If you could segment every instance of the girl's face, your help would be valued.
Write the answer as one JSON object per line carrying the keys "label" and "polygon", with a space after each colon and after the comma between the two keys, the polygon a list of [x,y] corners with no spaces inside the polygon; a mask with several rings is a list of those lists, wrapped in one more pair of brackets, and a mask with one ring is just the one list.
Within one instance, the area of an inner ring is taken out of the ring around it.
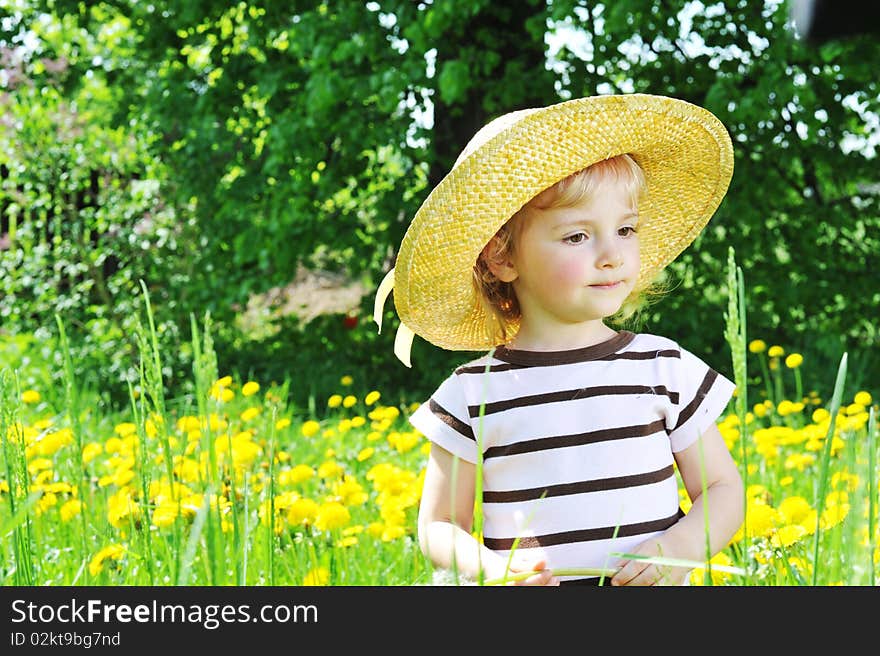
{"label": "girl's face", "polygon": [[512,282],[522,311],[522,330],[533,336],[548,335],[561,329],[572,334],[589,322],[594,324],[617,312],[634,287],[640,271],[639,242],[637,232],[638,216],[625,184],[621,182],[603,181],[586,204],[574,207],[542,209],[532,213],[523,225],[513,253],[506,266],[495,272],[503,281]]}

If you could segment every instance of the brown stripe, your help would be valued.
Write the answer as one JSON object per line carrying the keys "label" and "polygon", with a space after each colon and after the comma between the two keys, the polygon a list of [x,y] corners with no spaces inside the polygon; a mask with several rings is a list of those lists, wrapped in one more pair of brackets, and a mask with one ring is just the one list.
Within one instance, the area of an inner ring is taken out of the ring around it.
{"label": "brown stripe", "polygon": [[429,401],[429,408],[434,415],[443,422],[464,436],[472,440],[476,441],[475,437],[470,425],[463,422],[449,412],[441,406],[432,398]]}
{"label": "brown stripe", "polygon": [[[627,537],[665,530],[677,522],[681,514],[678,512],[668,517],[650,521],[620,526],[619,528],[614,526],[577,530],[537,536],[526,536],[520,538],[517,545],[518,549],[541,547],[609,539],[613,537]],[[513,546],[516,538],[496,538],[484,537],[484,545],[493,550],[510,550]]]}
{"label": "brown stripe", "polygon": [[548,486],[544,487],[509,491],[484,491],[483,496],[484,503],[502,503],[519,502],[539,499],[543,497],[554,497],[626,488],[652,484],[663,481],[674,475],[674,469],[671,464],[666,467],[652,472],[571,483]]}
{"label": "brown stripe", "polygon": [[598,359],[615,352],[627,346],[635,339],[636,335],[630,331],[622,330],[613,337],[603,342],[590,346],[572,350],[554,351],[534,351],[515,349],[510,349],[503,345],[497,347],[494,354],[495,358],[503,361],[530,366],[551,366],[590,361]]}
{"label": "brown stripe", "polygon": [[680,351],[672,349],[659,350],[644,352],[628,352],[616,353],[597,359],[599,361],[626,360],[649,360],[661,357],[680,358],[681,356]]}
{"label": "brown stripe", "polygon": [[606,441],[647,436],[661,431],[666,432],[664,420],[658,420],[649,424],[600,430],[570,435],[545,437],[528,440],[504,446],[490,447],[484,452],[484,459],[540,451],[544,450],[577,446]]}
{"label": "brown stripe", "polygon": [[[460,367],[455,370],[455,374],[480,374],[488,372],[486,366],[476,365],[472,366],[464,366]],[[505,363],[501,364],[496,364],[489,366],[488,371],[491,372],[501,372],[511,370],[523,369],[525,366],[511,363]]]}
{"label": "brown stripe", "polygon": [[673,430],[676,430],[692,417],[701,404],[704,399],[713,385],[718,375],[716,371],[710,368],[707,372],[693,400],[685,407],[680,411],[677,424]]}
{"label": "brown stripe", "polygon": [[526,407],[550,403],[571,401],[576,399],[615,395],[633,395],[646,394],[667,396],[673,404],[677,404],[679,400],[679,393],[670,391],[664,386],[600,386],[559,391],[555,392],[526,396],[468,407],[470,418],[480,417],[480,410],[484,407],[483,414],[488,415],[519,407]]}

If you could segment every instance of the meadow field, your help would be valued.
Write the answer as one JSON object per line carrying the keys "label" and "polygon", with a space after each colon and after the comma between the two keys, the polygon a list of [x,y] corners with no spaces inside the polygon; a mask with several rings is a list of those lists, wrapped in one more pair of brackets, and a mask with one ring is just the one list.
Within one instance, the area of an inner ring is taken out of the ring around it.
{"label": "meadow field", "polygon": [[[340,370],[338,392],[297,409],[287,402],[290,380],[282,384],[242,379],[216,361],[209,330],[194,324],[194,394],[167,399],[161,380],[161,356],[149,329],[141,337],[140,382],[130,387],[130,408],[107,414],[77,383],[77,371],[66,354],[63,390],[22,386],[22,372],[5,368],[0,375],[0,579],[4,585],[261,585],[394,586],[471,583],[434,570],[417,548],[416,517],[429,442],[406,422],[418,404],[386,404],[380,391]],[[741,374],[750,371],[744,399],[738,391],[717,423],[746,480],[746,522],[724,551],[689,575],[693,585],[874,585],[880,568],[877,496],[877,403],[870,389],[845,390],[846,353],[834,381],[827,372],[810,371],[809,358],[758,338],[744,344],[732,304],[729,339]],[[802,381],[827,379],[824,396]],[[690,504],[682,487],[682,508]],[[63,323],[57,322],[65,347]]]}

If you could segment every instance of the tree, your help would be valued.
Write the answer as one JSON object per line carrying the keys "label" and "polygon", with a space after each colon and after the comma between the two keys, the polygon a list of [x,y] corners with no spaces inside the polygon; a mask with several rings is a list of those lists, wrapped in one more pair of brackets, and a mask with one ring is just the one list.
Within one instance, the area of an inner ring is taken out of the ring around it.
{"label": "tree", "polygon": [[[398,367],[389,348],[395,319],[391,311],[383,335],[377,337],[366,320],[346,332],[329,318],[302,331],[289,324],[275,340],[258,344],[233,330],[232,318],[251,294],[289,281],[300,263],[345,271],[374,288],[393,262],[395,250],[415,210],[479,126],[504,112],[586,94],[634,91],[674,95],[709,108],[730,128],[736,148],[736,167],[730,191],[709,228],[670,268],[681,287],[653,309],[646,327],[690,336],[688,344],[723,370],[723,273],[728,245],[734,246],[748,283],[749,334],[796,347],[809,338],[829,350],[876,345],[878,215],[871,117],[878,111],[878,83],[870,65],[879,52],[876,41],[860,37],[813,46],[798,41],[789,29],[785,3],[721,2],[708,6],[682,0],[599,3],[565,0],[494,3],[483,0],[264,3],[211,0],[163,2],[45,0],[20,4],[20,21],[2,23],[9,43],[22,25],[44,26],[24,68],[37,87],[51,82],[36,63],[64,59],[68,68],[53,81],[67,98],[97,79],[115,108],[108,125],[144,139],[153,158],[162,163],[161,195],[177,212],[192,212],[196,227],[186,257],[186,280],[151,273],[173,302],[174,321],[182,326],[209,309],[224,332],[227,356],[247,358],[254,372],[308,365],[309,349],[320,349],[331,370],[344,366],[368,372],[377,384],[404,386],[417,395],[434,384]],[[425,347],[416,342],[414,357],[429,369],[450,367],[462,357]],[[569,37],[557,53],[548,45],[565,32]],[[370,295],[361,306],[365,317],[373,310]],[[61,25],[54,37],[45,25]]]}

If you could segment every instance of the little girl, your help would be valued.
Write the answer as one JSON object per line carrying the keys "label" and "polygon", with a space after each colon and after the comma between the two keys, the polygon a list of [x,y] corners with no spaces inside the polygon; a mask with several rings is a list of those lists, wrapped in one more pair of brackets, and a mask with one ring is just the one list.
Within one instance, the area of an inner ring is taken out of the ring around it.
{"label": "little girl", "polygon": [[[455,369],[409,420],[432,441],[418,519],[419,546],[434,564],[474,579],[511,577],[519,584],[653,585],[686,583],[689,568],[615,556],[618,552],[702,562],[725,547],[743,521],[742,479],[715,424],[732,395],[734,384],[670,338],[613,329],[608,323],[631,316],[654,290],[657,276],[697,235],[720,204],[732,174],[732,147],[724,126],[708,111],[673,98],[635,94],[584,98],[504,115],[477,132],[451,171],[424,202],[403,240],[395,268],[379,290],[376,318],[391,286],[401,322],[394,350],[407,365],[413,333],[443,348],[489,352]],[[677,472],[693,504],[687,515],[680,511]],[[482,535],[474,535],[475,491],[481,491]]]}

